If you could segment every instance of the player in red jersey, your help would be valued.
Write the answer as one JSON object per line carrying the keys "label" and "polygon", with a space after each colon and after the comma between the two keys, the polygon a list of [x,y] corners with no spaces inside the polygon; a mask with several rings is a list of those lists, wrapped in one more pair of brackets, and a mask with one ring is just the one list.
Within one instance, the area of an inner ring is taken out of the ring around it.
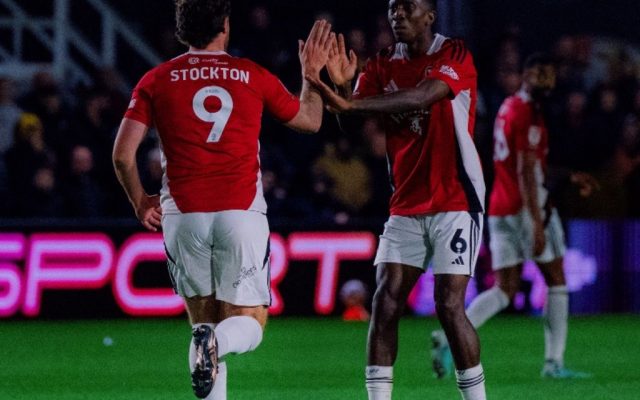
{"label": "player in red jersey", "polygon": [[[582,377],[586,375],[564,368],[563,361],[567,333],[568,295],[563,267],[563,257],[565,246],[562,225],[556,210],[551,206],[545,183],[547,173],[548,131],[544,120],[542,102],[555,86],[555,69],[551,58],[542,54],[537,54],[528,58],[524,67],[522,87],[518,93],[506,99],[500,109],[494,125],[494,154],[495,180],[490,198],[489,217],[490,244],[493,267],[497,276],[497,284],[474,299],[467,311],[470,322],[477,328],[508,305],[519,289],[523,262],[527,259],[535,260],[548,286],[547,300],[544,312],[545,352],[545,362],[542,372],[542,376],[556,378]],[[580,185],[582,194],[587,196],[597,184],[588,174],[575,173],[570,176],[573,182]]]}
{"label": "player in red jersey", "polygon": [[[226,53],[229,37],[230,0],[176,0],[177,37],[190,48],[188,52],[149,71],[137,85],[117,136],[113,158],[118,177],[143,225],[152,232],[162,227],[170,272],[176,292],[184,297],[193,330],[189,354],[193,390],[199,398],[226,399],[226,354],[241,353],[255,349],[261,341],[270,302],[269,259],[269,230],[260,176],[259,137],[263,108],[291,129],[306,132],[317,132],[320,128],[323,110],[321,97],[303,80],[300,100],[290,94],[277,78],[250,60],[233,57]],[[164,176],[160,197],[147,195],[141,185],[136,162],[136,151],[151,126],[156,128],[160,138]],[[299,54],[303,75],[316,74],[326,63],[332,37],[330,23],[316,21],[306,42],[299,41]]]}
{"label": "player in red jersey", "polygon": [[347,56],[342,35],[334,43],[327,68],[338,93],[320,81],[319,77],[310,77],[332,109],[339,114],[375,114],[380,117],[386,133],[390,175],[394,191],[390,203],[390,216],[381,238],[375,261],[377,268],[377,287],[374,299],[369,333],[366,384],[370,400],[391,399],[394,365],[397,356],[398,324],[411,290],[432,259],[435,278],[435,296],[437,315],[449,339],[458,371],[458,386],[464,399],[485,399],[484,376],[480,360],[478,336],[464,313],[464,299],[468,282],[474,271],[481,236],[483,204],[485,187],[479,158],[473,142],[472,134],[475,120],[476,90],[476,72],[471,54],[460,40],[453,40],[431,31],[436,17],[436,5],[434,0],[390,0],[388,6],[388,18],[397,42],[368,62],[351,94],[351,80],[355,77],[356,59],[354,52]]}

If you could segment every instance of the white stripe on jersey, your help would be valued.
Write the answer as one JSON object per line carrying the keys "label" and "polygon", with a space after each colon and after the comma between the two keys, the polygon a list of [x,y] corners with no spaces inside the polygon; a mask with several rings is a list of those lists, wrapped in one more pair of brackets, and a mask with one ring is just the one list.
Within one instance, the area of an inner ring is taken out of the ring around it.
{"label": "white stripe on jersey", "polygon": [[455,131],[461,154],[464,168],[469,177],[483,209],[485,208],[484,204],[485,196],[485,185],[479,156],[468,129],[469,125],[469,117],[471,102],[470,89],[462,91],[451,101],[454,119]]}

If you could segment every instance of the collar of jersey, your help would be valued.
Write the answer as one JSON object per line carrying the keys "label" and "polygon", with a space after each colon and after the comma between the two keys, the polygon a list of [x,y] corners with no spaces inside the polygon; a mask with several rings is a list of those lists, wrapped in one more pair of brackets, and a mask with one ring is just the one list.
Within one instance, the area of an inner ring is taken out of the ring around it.
{"label": "collar of jersey", "polygon": [[[406,43],[396,43],[395,51],[390,60],[400,59],[411,60],[408,52],[408,47]],[[425,55],[431,55],[440,50],[444,41],[448,38],[438,33],[436,33],[430,48],[426,51]]]}
{"label": "collar of jersey", "polygon": [[212,51],[198,50],[194,50],[192,51],[188,51],[187,54],[204,55],[228,55],[228,53],[224,51]]}

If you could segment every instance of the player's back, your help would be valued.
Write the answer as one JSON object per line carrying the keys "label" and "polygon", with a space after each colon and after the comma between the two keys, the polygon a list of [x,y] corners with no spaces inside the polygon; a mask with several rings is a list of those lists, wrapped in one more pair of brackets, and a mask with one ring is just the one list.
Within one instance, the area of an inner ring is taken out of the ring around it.
{"label": "player's back", "polygon": [[258,152],[262,113],[265,106],[280,120],[288,121],[298,112],[299,103],[273,75],[249,60],[233,57],[223,52],[190,52],[160,65],[145,75],[136,89],[127,117],[141,120],[137,114],[148,114],[151,121],[143,121],[156,127],[161,141],[165,176],[162,193],[163,212],[208,212],[235,209],[251,209],[264,212],[266,208],[261,187]]}
{"label": "player's back", "polygon": [[543,181],[542,172],[547,145],[547,133],[541,111],[537,110],[529,95],[522,91],[505,99],[499,110],[494,127],[494,162],[495,178],[490,199],[489,215],[500,216],[517,214],[521,210],[523,203],[519,183],[518,152],[527,151],[536,151],[539,160],[537,170],[537,179],[541,186]]}

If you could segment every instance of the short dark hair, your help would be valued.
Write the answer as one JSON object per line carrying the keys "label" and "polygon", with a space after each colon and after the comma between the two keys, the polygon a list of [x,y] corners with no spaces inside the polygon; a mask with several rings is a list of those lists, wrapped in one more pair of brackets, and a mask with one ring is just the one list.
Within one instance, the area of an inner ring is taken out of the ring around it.
{"label": "short dark hair", "polygon": [[424,0],[428,3],[430,3],[430,5],[433,10],[437,10],[437,0]]}
{"label": "short dark hair", "polygon": [[546,53],[541,52],[537,52],[532,54],[526,58],[523,66],[523,70],[525,70],[539,66],[545,66],[549,65],[554,66],[555,62],[554,58],[550,55]]}
{"label": "short dark hair", "polygon": [[175,0],[176,10],[176,36],[181,43],[201,49],[205,47],[220,33],[224,31],[224,24],[225,18],[229,17],[231,10],[231,0]]}

